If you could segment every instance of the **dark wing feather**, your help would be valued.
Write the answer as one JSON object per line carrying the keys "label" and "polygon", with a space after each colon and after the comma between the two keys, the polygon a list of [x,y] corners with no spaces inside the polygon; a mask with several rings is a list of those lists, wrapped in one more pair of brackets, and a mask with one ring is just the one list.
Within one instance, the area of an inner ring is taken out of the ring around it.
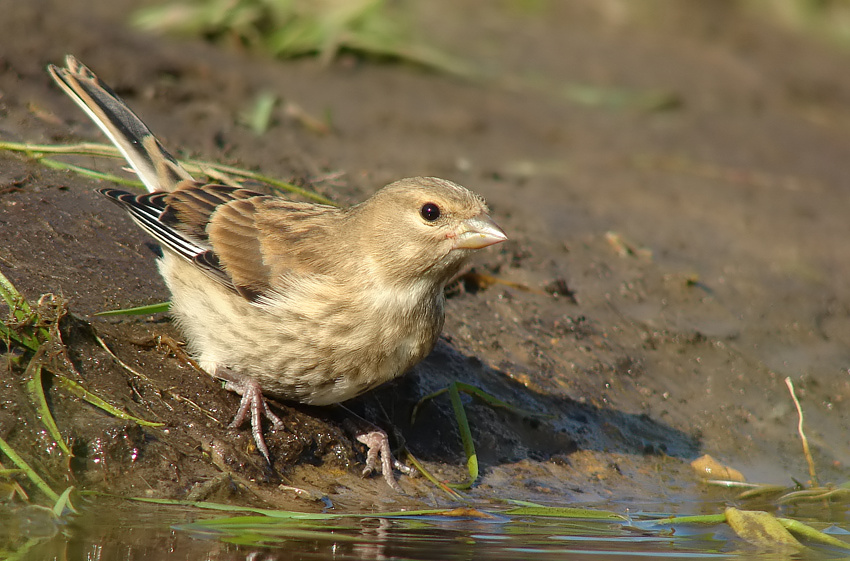
{"label": "dark wing feather", "polygon": [[209,246],[199,240],[188,237],[181,232],[160,221],[166,207],[165,200],[168,194],[167,192],[159,192],[142,195],[138,195],[117,189],[105,188],[98,191],[109,198],[127,211],[135,222],[164,246],[185,258],[192,261],[196,256],[209,250]]}
{"label": "dark wing feather", "polygon": [[191,182],[182,182],[174,192],[161,192],[139,195],[116,189],[102,189],[98,191],[126,210],[137,224],[165,247],[197,266],[213,279],[230,289],[247,296],[238,287],[222,265],[220,259],[209,242],[206,232],[206,225],[217,207],[224,205],[234,197],[263,196],[253,192],[227,186],[207,185]]}

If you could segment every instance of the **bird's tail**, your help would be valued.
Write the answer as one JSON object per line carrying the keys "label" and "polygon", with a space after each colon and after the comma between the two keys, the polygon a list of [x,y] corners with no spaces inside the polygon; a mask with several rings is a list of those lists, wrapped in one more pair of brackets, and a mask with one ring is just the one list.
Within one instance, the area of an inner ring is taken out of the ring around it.
{"label": "bird's tail", "polygon": [[79,105],[107,136],[120,151],[149,191],[172,191],[180,181],[193,180],[192,176],[182,167],[172,155],[165,150],[149,129],[126,105],[109,86],[102,82],[94,73],[72,56],[67,55],[65,68],[49,65],[48,70],[54,79],[73,100]]}

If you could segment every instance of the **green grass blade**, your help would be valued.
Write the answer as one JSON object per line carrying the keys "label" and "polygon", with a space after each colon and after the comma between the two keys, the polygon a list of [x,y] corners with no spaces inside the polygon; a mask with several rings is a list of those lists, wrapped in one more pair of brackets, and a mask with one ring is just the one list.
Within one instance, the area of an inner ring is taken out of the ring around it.
{"label": "green grass blade", "polygon": [[168,312],[170,308],[170,302],[163,302],[159,303],[116,310],[111,310],[95,313],[94,316],[107,317],[123,315],[152,315],[154,314]]}
{"label": "green grass blade", "polygon": [[344,515],[338,514],[329,514],[307,513],[259,508],[202,501],[193,501],[170,499],[162,499],[142,497],[130,497],[129,500],[154,504],[174,506],[187,506],[207,510],[211,510],[234,513],[249,513],[258,514],[274,518],[279,518],[309,520],[324,520],[342,517]]}
{"label": "green grass blade", "polygon": [[457,422],[465,454],[467,458],[467,467],[470,477],[468,482],[460,484],[453,484],[450,486],[459,489],[468,489],[477,481],[479,474],[478,460],[467,417],[459,394],[457,382],[450,384],[448,391]]}
{"label": "green grass blade", "polygon": [[9,280],[0,272],[0,295],[14,314],[16,319],[23,320],[31,314],[31,309],[28,303]]}
{"label": "green grass blade", "polygon": [[105,157],[122,157],[119,151],[113,146],[94,143],[80,143],[69,145],[50,145],[7,142],[0,142],[0,150],[21,152],[34,159],[48,168],[73,172],[91,178],[109,181],[118,184],[140,188],[145,188],[141,181],[127,178],[113,174],[97,171],[45,157],[44,154],[73,155],[83,155]]}
{"label": "green grass blade", "polygon": [[448,391],[448,387],[436,391],[421,398],[415,405],[411,413],[411,424],[415,423],[418,412],[420,408],[426,401],[431,400],[439,396]]}
{"label": "green grass blade", "polygon": [[576,519],[605,520],[610,520],[623,521],[628,520],[628,518],[616,513],[610,511],[590,509],[562,507],[534,506],[520,506],[500,512],[501,515],[518,516],[550,517]]}
{"label": "green grass blade", "polygon": [[[165,499],[142,497],[131,497],[127,500],[161,505],[190,507],[202,509],[233,513],[248,513],[261,516],[265,519],[309,520],[317,521],[344,518],[359,518],[364,516],[382,518],[392,518],[426,516],[452,516],[454,511],[450,509],[443,508],[397,511],[371,512],[367,514],[357,513],[311,513],[283,510],[278,510],[203,501],[193,501],[174,499]],[[251,519],[259,519],[255,516],[236,516],[232,517],[219,518],[203,521],[203,523],[213,525],[222,525],[250,523]]]}
{"label": "green grass blade", "polygon": [[461,382],[454,382],[445,388],[436,391],[421,398],[414,407],[411,414],[411,423],[414,423],[420,408],[425,402],[448,392],[457,422],[467,460],[467,466],[470,476],[470,481],[462,484],[452,484],[451,486],[458,489],[466,489],[471,487],[479,477],[479,468],[477,456],[467,417],[459,395],[460,391],[481,399],[489,405],[510,410],[517,413],[532,416],[548,416],[548,415],[520,409],[474,386]]}
{"label": "green grass blade", "polygon": [[25,372],[25,376],[29,378],[26,384],[26,387],[38,415],[51,437],[56,443],[64,454],[69,458],[73,455],[70,449],[64,441],[53,416],[48,406],[47,400],[44,391],[42,376],[42,367],[40,363],[40,357],[37,352],[37,356],[30,361]]}
{"label": "green grass blade", "polygon": [[814,528],[796,520],[784,518],[777,518],[780,524],[793,534],[813,542],[833,547],[840,548],[844,550],[850,550],[850,543],[845,542],[834,537],[817,530]]}
{"label": "green grass blade", "polygon": [[57,386],[101,409],[111,415],[123,419],[132,421],[142,426],[153,427],[157,427],[164,426],[165,423],[147,421],[129,414],[113,406],[101,398],[87,390],[75,382],[66,377],[57,375],[55,381]]}
{"label": "green grass blade", "polygon": [[77,513],[77,511],[72,504],[70,500],[70,495],[74,488],[75,487],[71,486],[66,488],[55,503],[52,510],[57,517],[62,517],[69,513]]}
{"label": "green grass blade", "polygon": [[117,184],[141,189],[145,187],[141,181],[127,178],[106,172],[102,172],[44,157],[36,158],[43,165],[49,168],[64,171],[71,171],[83,176],[95,179],[107,181]]}
{"label": "green grass blade", "polygon": [[0,436],[0,450],[17,466],[21,469],[37,488],[51,500],[54,504],[59,501],[60,495],[53,491],[50,487],[26,461]]}
{"label": "green grass blade", "polygon": [[9,341],[13,341],[31,351],[36,353],[41,343],[33,336],[28,336],[19,332],[11,328],[4,323],[0,323],[0,339],[7,342]]}
{"label": "green grass blade", "polygon": [[672,517],[655,520],[651,522],[656,525],[694,524],[720,524],[726,522],[726,514],[715,514],[713,515],[698,515],[688,516]]}
{"label": "green grass blade", "polygon": [[[62,145],[31,144],[10,142],[0,142],[0,150],[4,150],[24,153],[50,168],[74,172],[91,178],[139,188],[143,187],[142,182],[113,174],[105,173],[44,157],[44,154],[69,155],[83,155],[99,157],[122,158],[115,146],[95,143],[81,143]],[[337,205],[332,200],[301,187],[254,172],[227,165],[190,159],[179,161],[191,174],[205,174],[212,178],[226,174],[267,184],[277,191],[292,193],[322,204]]]}
{"label": "green grass blade", "polygon": [[55,145],[49,144],[34,144],[0,141],[0,150],[4,150],[25,153],[31,156],[37,157],[42,154],[81,155],[117,158],[123,158],[117,148],[112,145],[96,143],[59,144]]}
{"label": "green grass blade", "polygon": [[296,194],[312,201],[333,206],[338,206],[335,202],[316,193],[290,183],[275,179],[259,173],[227,165],[207,162],[196,160],[187,160],[179,162],[191,173],[197,173],[210,174],[210,171],[218,172],[228,174],[245,179],[255,181],[266,184],[272,187],[276,190]]}
{"label": "green grass blade", "polygon": [[552,417],[552,415],[535,412],[519,408],[496,397],[475,386],[461,382],[454,382],[460,391],[479,398],[489,405],[494,407],[507,409],[518,414],[537,417]]}
{"label": "green grass blade", "polygon": [[544,507],[545,505],[533,502],[516,499],[504,498],[498,499],[499,500],[506,503],[518,506],[529,507]]}
{"label": "green grass blade", "polygon": [[429,481],[448,495],[450,499],[459,501],[463,500],[463,496],[443,482],[437,480],[435,476],[428,470],[408,451],[405,458]]}

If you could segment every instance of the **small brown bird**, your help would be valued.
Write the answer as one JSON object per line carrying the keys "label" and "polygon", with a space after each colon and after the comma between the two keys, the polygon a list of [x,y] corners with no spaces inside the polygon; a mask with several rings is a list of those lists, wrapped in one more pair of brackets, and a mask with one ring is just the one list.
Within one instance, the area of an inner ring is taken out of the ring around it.
{"label": "small brown bird", "polygon": [[[279,429],[284,426],[268,407],[262,394],[320,406],[346,401],[404,373],[431,352],[444,323],[444,287],[476,250],[508,239],[490,217],[482,198],[448,180],[426,177],[402,179],[379,190],[365,202],[346,209],[311,203],[294,202],[240,188],[197,182],[162,146],[140,119],[84,65],[68,55],[65,68],[47,67],[54,79],[117,146],[150,192],[141,196],[112,188],[99,191],[120,205],[164,248],[158,267],[172,294],[171,311],[200,366],[211,375],[227,382],[225,387],[243,396],[232,426],[241,425],[250,412],[253,436],[261,454],[270,459],[260,423],[263,414]],[[377,470],[379,454],[384,478],[397,490],[386,433],[377,430],[357,438],[369,446],[365,474]]]}

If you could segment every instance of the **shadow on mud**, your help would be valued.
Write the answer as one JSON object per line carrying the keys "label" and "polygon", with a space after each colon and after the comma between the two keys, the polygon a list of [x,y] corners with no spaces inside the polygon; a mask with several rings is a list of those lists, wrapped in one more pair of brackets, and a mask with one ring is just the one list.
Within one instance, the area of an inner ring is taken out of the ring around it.
{"label": "shadow on mud", "polygon": [[640,455],[666,455],[690,460],[698,455],[699,444],[696,438],[643,414],[636,414],[582,402],[567,396],[543,394],[528,388],[503,373],[484,364],[477,357],[464,355],[442,339],[430,356],[407,375],[347,405],[365,417],[380,423],[387,422],[394,426],[396,434],[404,437],[409,448],[427,459],[456,463],[464,461],[456,421],[448,397],[444,395],[424,403],[414,424],[410,424],[410,412],[420,398],[456,380],[475,386],[520,409],[538,414],[533,416],[502,408],[495,408],[474,397],[465,398],[464,402],[480,461],[484,469],[490,465],[527,459],[542,461],[565,456],[578,450]]}

